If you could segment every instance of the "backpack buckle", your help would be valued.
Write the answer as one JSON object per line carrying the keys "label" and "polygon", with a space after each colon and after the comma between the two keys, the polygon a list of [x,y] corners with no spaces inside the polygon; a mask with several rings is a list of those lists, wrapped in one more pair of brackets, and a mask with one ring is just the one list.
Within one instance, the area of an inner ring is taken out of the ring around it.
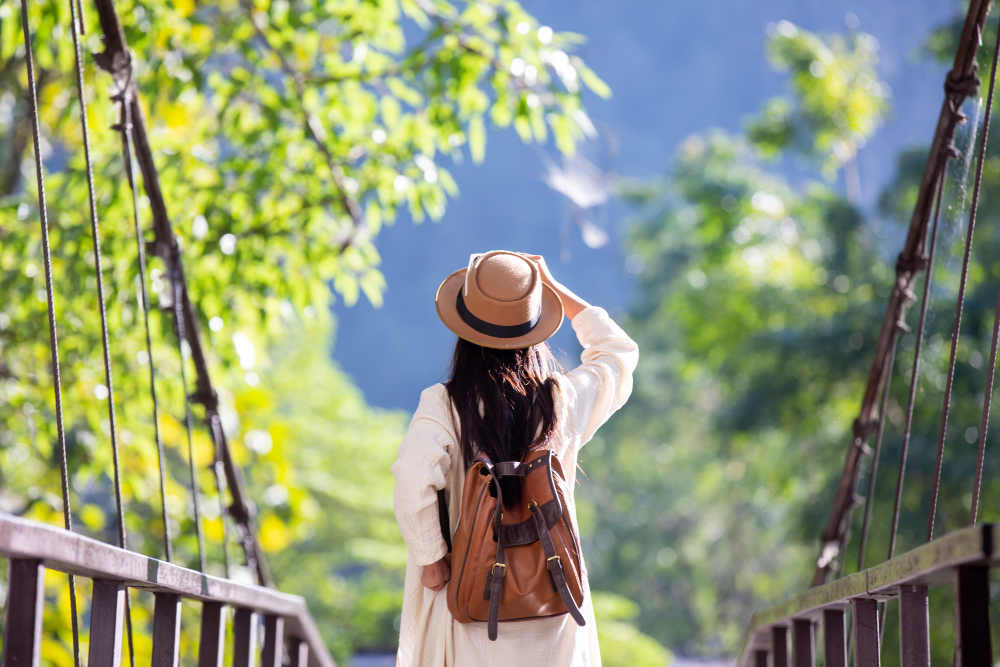
{"label": "backpack buckle", "polygon": [[561,558],[559,555],[555,555],[546,559],[547,567],[550,571],[557,567],[560,571],[562,568],[561,562]]}
{"label": "backpack buckle", "polygon": [[502,568],[502,572],[500,576],[505,576],[506,566],[504,563],[497,563],[495,562],[492,567],[490,571],[491,575],[495,575],[495,569],[498,567]]}

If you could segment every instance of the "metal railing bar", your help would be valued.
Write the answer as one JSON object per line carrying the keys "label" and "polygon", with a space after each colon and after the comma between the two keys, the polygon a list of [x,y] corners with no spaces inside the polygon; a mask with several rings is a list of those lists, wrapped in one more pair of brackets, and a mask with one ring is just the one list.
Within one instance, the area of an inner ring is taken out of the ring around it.
{"label": "metal railing bar", "polygon": [[302,597],[281,592],[274,589],[212,576],[116,547],[54,526],[0,513],[0,555],[10,558],[33,558],[42,560],[46,568],[99,580],[121,581],[128,588],[137,588],[157,593],[176,594],[185,599],[219,603],[236,608],[243,608],[284,617],[287,637],[298,636],[309,643],[309,667],[337,667],[325,645]]}
{"label": "metal railing bar", "polygon": [[906,584],[917,584],[933,588],[954,583],[954,566],[987,562],[1000,563],[1000,554],[993,554],[992,547],[997,528],[990,523],[979,526],[966,528],[941,537],[864,571],[849,575],[825,585],[812,588],[782,603],[754,612],[747,633],[756,633],[776,624],[788,624],[794,618],[820,618],[822,610],[834,608],[847,608],[853,598],[886,599],[896,597],[900,586]]}
{"label": "metal railing bar", "polygon": [[197,667],[224,667],[224,652],[226,637],[226,616],[222,604],[214,602],[206,602],[202,604],[201,617],[200,640],[198,646],[198,660]]}

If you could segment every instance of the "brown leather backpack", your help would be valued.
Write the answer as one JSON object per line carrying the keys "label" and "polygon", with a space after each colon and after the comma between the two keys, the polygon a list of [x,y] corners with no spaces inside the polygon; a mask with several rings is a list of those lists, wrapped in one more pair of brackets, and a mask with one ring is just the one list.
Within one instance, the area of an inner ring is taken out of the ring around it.
{"label": "brown leather backpack", "polygon": [[[489,640],[497,640],[498,622],[537,619],[569,613],[580,626],[586,625],[581,610],[586,573],[579,545],[579,536],[565,505],[569,492],[559,457],[550,450],[539,450],[536,457],[526,462],[492,462],[484,454],[477,457],[466,473],[459,525],[455,536],[451,577],[447,598],[451,615],[460,623],[487,622]],[[499,479],[506,476],[522,477],[520,502],[514,510],[503,508]]]}

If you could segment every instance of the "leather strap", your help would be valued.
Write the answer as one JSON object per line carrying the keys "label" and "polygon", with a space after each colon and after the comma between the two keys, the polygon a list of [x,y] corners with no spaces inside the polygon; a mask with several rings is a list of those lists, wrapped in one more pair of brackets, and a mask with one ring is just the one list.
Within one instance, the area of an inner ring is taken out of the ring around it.
{"label": "leather strap", "polygon": [[446,493],[445,489],[441,489],[437,491],[437,495],[439,522],[442,535],[447,547],[448,553],[452,553],[452,545],[450,525],[450,519]]}
{"label": "leather strap", "polygon": [[569,589],[560,558],[557,554],[542,512],[537,504],[532,504],[530,510],[534,518],[540,541],[546,557],[546,565],[551,579],[570,614],[580,627],[585,626],[585,620]]}
{"label": "leather strap", "polygon": [[[501,529],[504,534],[505,546],[510,547],[531,544],[538,539],[537,529],[533,517],[529,516],[526,520],[515,524],[503,524]],[[550,529],[554,527],[562,517],[562,510],[557,498],[541,504],[540,508],[547,525]]]}
{"label": "leather strap", "polygon": [[490,583],[490,601],[488,617],[488,636],[491,641],[496,641],[498,633],[499,607],[502,595],[503,585],[506,574],[505,549],[505,542],[501,524],[503,507],[502,493],[498,479],[495,475],[491,478],[497,493],[497,503],[494,513],[494,526],[497,539],[497,550],[494,564],[489,575]]}
{"label": "leather strap", "polygon": [[492,472],[496,477],[519,476],[523,477],[534,470],[548,463],[549,452],[529,462],[509,461],[504,461],[494,464]]}

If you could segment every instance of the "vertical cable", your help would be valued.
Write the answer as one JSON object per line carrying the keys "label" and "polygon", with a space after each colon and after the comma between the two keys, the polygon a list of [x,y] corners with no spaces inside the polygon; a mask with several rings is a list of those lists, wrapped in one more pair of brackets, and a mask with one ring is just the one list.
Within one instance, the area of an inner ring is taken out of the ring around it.
{"label": "vertical cable", "polygon": [[[65,436],[58,344],[58,335],[56,326],[52,270],[47,209],[40,139],[40,125],[33,57],[33,50],[29,27],[27,0],[21,0],[21,13],[29,96],[31,108],[32,131],[41,228],[43,256],[46,283],[47,311],[50,339],[51,367],[53,379],[57,432],[60,460],[61,490],[63,505],[64,528],[72,531],[72,516],[69,493],[68,459]],[[74,658],[75,666],[80,667],[79,632],[75,575],[68,574],[70,594]]]}
{"label": "vertical cable", "polygon": [[975,525],[977,521],[978,508],[980,495],[982,474],[984,463],[986,438],[994,381],[998,341],[998,334],[1000,334],[1000,290],[998,294],[992,338],[990,357],[979,437],[976,466],[973,485],[970,513],[970,525]]}
{"label": "vertical cable", "polygon": [[158,403],[155,382],[155,368],[152,350],[149,317],[150,306],[146,286],[146,260],[144,239],[140,219],[137,188],[132,160],[131,142],[132,118],[131,112],[132,96],[131,88],[133,84],[130,79],[123,86],[120,96],[122,122],[117,127],[121,134],[124,165],[132,197],[134,226],[136,237],[139,264],[140,304],[143,310],[145,325],[146,351],[148,356],[150,391],[152,399],[152,412],[158,456],[159,474],[165,554],[166,562],[172,562],[172,550],[166,491],[165,457],[158,416]]}
{"label": "vertical cable", "polygon": [[77,27],[80,35],[87,35],[86,23],[82,4],[82,0],[70,0],[70,3],[76,5],[71,9],[71,13],[75,11],[74,26]]}
{"label": "vertical cable", "polygon": [[229,544],[228,524],[226,520],[228,513],[225,499],[226,483],[224,473],[224,468],[222,450],[224,435],[222,431],[221,421],[216,413],[210,411],[209,418],[210,430],[215,448],[215,456],[214,469],[216,486],[220,508],[220,518],[223,530],[223,548],[226,572],[226,578],[232,578],[232,565]]}
{"label": "vertical cable", "polygon": [[[127,536],[125,528],[115,407],[115,394],[111,367],[107,318],[105,303],[99,231],[87,119],[82,50],[79,39],[79,33],[85,33],[81,1],[69,0],[75,53],[76,73],[84,148],[90,210],[92,239],[94,251],[99,307],[102,326],[102,344],[109,405],[109,426],[111,437],[119,548],[127,549]],[[131,667],[135,667],[130,590],[126,587],[125,592],[127,637]],[[77,667],[80,665],[78,645],[78,634],[76,616],[75,585],[71,574],[71,604],[73,611],[74,648]]]}
{"label": "vertical cable", "polygon": [[[131,124],[127,109],[127,93],[123,92],[121,96],[123,123],[113,127],[122,133],[123,143],[123,154],[126,172],[132,194],[136,226],[138,226],[138,204],[131,165],[131,159],[128,142],[128,132]],[[125,593],[125,614],[127,643],[129,650],[130,667],[135,667],[135,655],[132,620],[130,591],[126,586]],[[144,277],[144,258],[142,240],[140,235],[139,239],[140,255],[140,282],[142,290],[141,296],[144,313],[147,318],[147,342],[148,340],[148,309],[146,305]],[[117,451],[115,451],[115,458],[116,492],[119,498],[119,509],[121,506],[121,495]],[[127,549],[123,524],[120,534],[120,546]],[[156,402],[154,393],[154,421],[156,412]],[[152,369],[152,355],[148,361]],[[158,433],[158,420],[157,423],[157,440],[159,440]],[[165,523],[165,527],[169,531],[169,524]],[[165,501],[163,511],[166,512]],[[167,543],[169,548],[169,539]],[[125,89],[127,91],[127,83]]]}
{"label": "vertical cable", "polygon": [[[91,154],[84,76],[83,53],[77,29],[77,19],[82,20],[82,14],[78,13],[79,5],[73,0],[69,0],[73,41],[75,50],[78,99],[81,118],[81,127],[86,169],[93,249],[97,287],[98,305],[101,321],[103,359],[106,383],[108,390],[108,410],[110,434],[116,469],[115,473],[117,481],[117,467],[118,449],[115,398],[115,392],[110,354],[109,333],[103,277],[103,265]],[[120,489],[120,484],[116,482],[117,516],[120,535],[124,535],[124,517]],[[124,540],[120,540],[120,546],[124,547]]]}
{"label": "vertical cable", "polygon": [[932,227],[930,231],[930,240],[919,322],[916,335],[913,366],[911,372],[907,410],[902,440],[899,469],[892,517],[889,547],[887,559],[891,559],[894,555],[895,546],[908,449],[911,434],[914,406],[919,376],[922,348],[930,297],[930,291],[940,217],[940,210],[946,171],[944,167],[947,163],[943,162],[938,164],[936,183],[935,207]]}
{"label": "vertical cable", "polygon": [[977,460],[974,478],[970,511],[970,525],[976,525],[981,488],[982,475],[984,463],[986,439],[994,382],[996,364],[998,341],[1000,334],[1000,290],[998,290],[997,304],[995,310],[990,356],[980,429],[977,456]]}
{"label": "vertical cable", "polygon": [[178,352],[180,359],[180,372],[185,404],[186,430],[187,438],[190,477],[195,526],[198,543],[198,548],[200,571],[205,572],[206,568],[205,543],[200,514],[200,494],[193,449],[193,418],[187,386],[184,350],[184,343],[186,334],[183,302],[184,290],[183,275],[178,261],[174,256],[171,261],[172,266],[170,276],[173,291]]}
{"label": "vertical cable", "polygon": [[868,482],[863,523],[860,542],[857,571],[863,571],[872,510],[875,485],[885,424],[887,416],[887,410],[891,384],[891,377],[893,372],[896,347],[898,340],[898,329],[894,329],[889,351],[884,363],[883,372],[884,377],[877,435],[873,453]]}
{"label": "vertical cable", "polygon": [[993,54],[990,81],[979,145],[979,157],[977,165],[966,240],[965,245],[952,339],[937,453],[928,520],[927,541],[932,540],[937,505],[945,439],[955,367],[962,312],[970,259],[971,247],[981,185],[990,120],[995,87],[998,59],[1000,52],[1000,29],[998,29]]}

